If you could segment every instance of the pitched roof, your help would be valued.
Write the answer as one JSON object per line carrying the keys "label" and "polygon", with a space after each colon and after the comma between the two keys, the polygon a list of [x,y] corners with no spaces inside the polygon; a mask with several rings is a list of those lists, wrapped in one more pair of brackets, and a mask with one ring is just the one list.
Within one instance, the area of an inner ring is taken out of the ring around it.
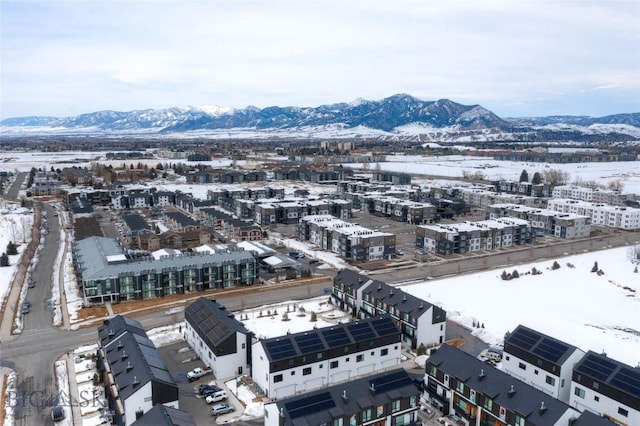
{"label": "pitched roof", "polygon": [[393,319],[388,314],[348,323],[343,323],[330,327],[326,327],[303,332],[266,339],[260,341],[269,360],[273,361],[316,353],[320,351],[343,347],[363,342],[372,342],[379,345],[384,337],[393,336],[400,340],[400,333]]}
{"label": "pitched roof", "polygon": [[143,416],[135,421],[131,426],[196,426],[197,424],[189,412],[184,411],[160,404],[157,404],[143,415]]}
{"label": "pitched roof", "polygon": [[117,315],[109,319],[103,321],[103,325],[98,327],[98,332],[100,347],[104,348],[114,341],[116,341],[119,336],[126,332],[146,337],[146,332],[139,321],[121,315]]}
{"label": "pitched roof", "polygon": [[[430,355],[427,363],[433,365],[451,377],[463,381],[465,385],[477,392],[487,395],[502,407],[526,417],[528,423],[541,425],[554,424],[569,410],[573,410],[570,406],[498,369],[490,366],[469,354],[446,344],[441,346]],[[544,404],[545,409],[541,410],[541,404]]]}
{"label": "pitched roof", "polygon": [[279,400],[275,402],[278,409],[284,416],[284,425],[316,425],[328,423],[335,418],[348,416],[361,413],[365,409],[387,404],[399,398],[408,398],[412,396],[419,397],[419,392],[405,370],[399,368],[383,373],[365,377],[289,398]]}
{"label": "pitched roof", "polygon": [[228,338],[235,333],[250,334],[251,332],[245,327],[243,323],[236,319],[233,314],[226,310],[226,307],[213,300],[208,299],[204,297],[201,297],[185,308],[185,318],[203,340],[209,348],[215,348],[219,346]]}
{"label": "pitched roof", "polygon": [[562,365],[567,359],[577,348],[569,344],[529,328],[523,325],[518,325],[518,327],[505,338],[504,343],[505,352],[513,353],[513,346],[548,361],[553,364]]}
{"label": "pitched roof", "polygon": [[576,373],[595,379],[598,382],[603,383],[631,397],[627,403],[633,407],[640,407],[640,367],[634,368],[628,365],[608,357],[604,354],[600,354],[590,351],[574,366],[574,378]]}

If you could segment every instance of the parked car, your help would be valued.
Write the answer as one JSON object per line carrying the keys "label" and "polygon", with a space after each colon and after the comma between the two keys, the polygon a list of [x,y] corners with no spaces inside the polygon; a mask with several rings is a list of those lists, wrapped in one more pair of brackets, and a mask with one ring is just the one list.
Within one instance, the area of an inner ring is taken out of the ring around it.
{"label": "parked car", "polygon": [[194,381],[212,372],[210,368],[205,366],[206,367],[200,368],[198,367],[187,373],[187,377],[189,381]]}
{"label": "parked car", "polygon": [[34,280],[30,279],[28,281],[28,288],[34,288],[35,286]]}
{"label": "parked car", "polygon": [[23,313],[21,314],[28,314],[30,308],[24,304],[23,304],[21,312]]}
{"label": "parked car", "polygon": [[209,404],[226,400],[227,399],[227,395],[225,391],[224,390],[220,390],[209,395],[205,398],[205,401]]}
{"label": "parked car", "polygon": [[53,422],[57,422],[61,421],[65,419],[65,415],[63,406],[59,405],[56,406],[51,409],[51,418]]}
{"label": "parked car", "polygon": [[198,394],[203,396],[207,396],[218,391],[223,390],[219,387],[214,385],[209,385],[203,384],[205,385],[200,385],[198,388]]}
{"label": "parked car", "polygon": [[29,308],[31,307],[31,302],[29,300],[25,300],[23,303],[23,306],[27,306],[25,307]]}
{"label": "parked car", "polygon": [[316,264],[320,262],[320,260],[316,259],[312,259],[307,262],[311,265],[312,264]]}
{"label": "parked car", "polygon": [[213,405],[211,411],[214,416],[220,415],[232,412],[236,409],[235,408],[232,404],[226,403],[221,404]]}

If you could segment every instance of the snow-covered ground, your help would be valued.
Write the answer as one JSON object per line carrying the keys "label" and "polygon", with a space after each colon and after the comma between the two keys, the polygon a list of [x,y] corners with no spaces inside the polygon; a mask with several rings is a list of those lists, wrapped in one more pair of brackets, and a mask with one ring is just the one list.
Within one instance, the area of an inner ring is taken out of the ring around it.
{"label": "snow-covered ground", "polygon": [[0,305],[2,305],[10,290],[10,285],[15,274],[23,252],[31,238],[31,230],[33,222],[33,214],[32,210],[22,207],[18,204],[0,200],[0,254],[6,251],[7,246],[10,241],[19,244],[17,255],[9,256],[9,260],[10,266],[0,268]]}
{"label": "snow-covered ground", "polygon": [[[430,281],[404,286],[403,290],[441,307],[446,310],[449,318],[469,326],[480,323],[486,328],[475,328],[476,335],[491,344],[502,342],[505,333],[514,329],[521,324],[564,341],[586,351],[606,352],[608,356],[633,366],[640,362],[640,276],[638,263],[633,263],[631,253],[634,249],[629,246],[556,259],[561,268],[555,270],[551,269],[554,260],[536,262],[526,265],[512,266],[497,270]],[[517,269],[520,277],[506,281],[500,278],[503,270],[510,273]],[[590,272],[596,261],[603,274]],[[535,268],[543,273],[539,275],[526,274]]]}

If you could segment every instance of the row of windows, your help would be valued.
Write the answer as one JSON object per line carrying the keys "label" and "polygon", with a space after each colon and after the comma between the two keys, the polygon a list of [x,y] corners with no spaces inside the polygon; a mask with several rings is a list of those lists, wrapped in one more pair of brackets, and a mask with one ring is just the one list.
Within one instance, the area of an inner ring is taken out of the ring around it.
{"label": "row of windows", "polygon": [[[582,399],[585,399],[586,394],[585,390],[581,388],[576,386],[574,390],[574,395],[575,395]],[[619,414],[625,417],[628,417],[628,410],[625,409],[621,407],[618,407],[618,414]],[[594,395],[594,400],[595,402],[599,402],[599,397],[598,395]],[[595,381],[594,384],[598,384]]]}

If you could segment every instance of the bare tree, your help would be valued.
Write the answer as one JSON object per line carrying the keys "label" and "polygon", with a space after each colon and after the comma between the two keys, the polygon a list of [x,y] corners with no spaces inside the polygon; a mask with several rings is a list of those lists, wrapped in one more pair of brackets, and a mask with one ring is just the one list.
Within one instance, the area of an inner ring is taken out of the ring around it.
{"label": "bare tree", "polygon": [[618,179],[609,182],[607,186],[610,190],[618,192],[622,192],[624,187],[624,184],[622,180]]}
{"label": "bare tree", "polygon": [[544,171],[544,178],[546,182],[553,186],[564,185],[569,182],[570,176],[568,172],[558,169],[549,169]]}

